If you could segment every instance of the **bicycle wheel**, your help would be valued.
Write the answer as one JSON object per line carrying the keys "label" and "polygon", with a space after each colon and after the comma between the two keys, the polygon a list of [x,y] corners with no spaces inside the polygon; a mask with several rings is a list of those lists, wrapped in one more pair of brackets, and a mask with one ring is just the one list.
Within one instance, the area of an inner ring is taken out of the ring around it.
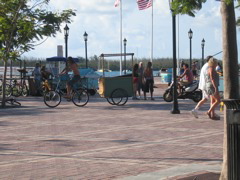
{"label": "bicycle wheel", "polygon": [[89,96],[88,92],[84,89],[80,89],[74,92],[73,93],[72,98],[72,102],[77,106],[81,107],[85,106],[88,102],[89,100]]}
{"label": "bicycle wheel", "polygon": [[56,107],[60,104],[61,100],[61,97],[59,93],[55,91],[48,91],[50,92],[46,92],[44,95],[44,102],[47,106],[52,108]]}
{"label": "bicycle wheel", "polygon": [[26,97],[27,96],[28,96],[29,93],[28,90],[27,86],[25,84],[23,85],[22,86],[22,94],[21,92],[22,96]]}
{"label": "bicycle wheel", "polygon": [[11,91],[12,91],[11,94],[12,96],[17,97],[21,95],[22,86],[17,84],[15,85],[13,85]]}
{"label": "bicycle wheel", "polygon": [[121,106],[125,104],[126,104],[127,100],[128,102],[128,97],[127,93],[124,89],[118,88],[119,89],[115,89],[111,94],[111,96],[112,102],[116,105]]}

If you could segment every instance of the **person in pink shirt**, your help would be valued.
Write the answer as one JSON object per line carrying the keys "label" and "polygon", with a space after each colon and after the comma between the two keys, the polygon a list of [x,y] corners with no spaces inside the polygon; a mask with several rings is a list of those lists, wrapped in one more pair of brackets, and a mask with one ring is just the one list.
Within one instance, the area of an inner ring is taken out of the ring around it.
{"label": "person in pink shirt", "polygon": [[188,64],[184,64],[183,66],[184,70],[183,74],[181,74],[178,78],[178,80],[180,80],[178,87],[179,91],[179,95],[181,95],[182,91],[182,87],[185,86],[186,86],[190,85],[193,81],[194,78],[193,75],[192,71],[190,70]]}

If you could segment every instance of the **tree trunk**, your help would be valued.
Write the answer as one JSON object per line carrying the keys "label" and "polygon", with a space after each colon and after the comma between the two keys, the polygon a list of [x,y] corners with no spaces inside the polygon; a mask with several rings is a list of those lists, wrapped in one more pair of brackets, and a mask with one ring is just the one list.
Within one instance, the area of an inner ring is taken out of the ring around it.
{"label": "tree trunk", "polygon": [[[224,99],[238,99],[239,97],[238,63],[237,41],[236,32],[236,25],[235,14],[234,3],[228,4],[224,2],[221,3],[222,25],[222,30],[223,52],[223,63],[224,85]],[[227,161],[228,163],[227,154],[228,150],[227,149],[227,120],[226,111],[225,109],[224,116],[224,129],[223,150],[223,161],[222,170],[220,178],[220,180],[227,180],[228,178],[228,172]]]}

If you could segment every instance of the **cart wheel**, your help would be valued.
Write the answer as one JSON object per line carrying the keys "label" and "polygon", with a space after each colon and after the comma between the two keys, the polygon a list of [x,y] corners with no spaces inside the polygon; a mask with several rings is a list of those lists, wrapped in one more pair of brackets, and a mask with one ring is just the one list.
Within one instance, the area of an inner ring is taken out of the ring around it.
{"label": "cart wheel", "polygon": [[46,92],[44,95],[44,102],[47,106],[52,108],[56,107],[60,104],[61,100],[61,97],[59,93],[55,91],[48,91],[50,92]]}
{"label": "cart wheel", "polygon": [[119,88],[117,89],[116,89],[111,93],[111,97],[112,101],[114,104],[115,105],[121,106],[125,104],[126,104],[126,103],[128,100],[128,96],[126,90]]}
{"label": "cart wheel", "polygon": [[80,90],[75,91],[72,96],[72,101],[76,106],[81,107],[85,106],[88,102],[89,100],[89,96],[87,91],[83,89],[78,89]]}
{"label": "cart wheel", "polygon": [[112,100],[112,98],[106,98],[106,100],[107,100],[109,104],[114,105],[115,105]]}

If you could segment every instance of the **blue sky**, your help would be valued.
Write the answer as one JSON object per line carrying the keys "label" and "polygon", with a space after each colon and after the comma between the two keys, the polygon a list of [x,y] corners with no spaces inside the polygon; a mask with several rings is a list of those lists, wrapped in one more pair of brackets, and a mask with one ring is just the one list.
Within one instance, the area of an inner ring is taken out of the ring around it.
{"label": "blue sky", "polygon": [[[99,55],[102,53],[120,53],[120,27],[119,8],[114,7],[115,0],[77,0],[67,0],[63,1],[55,0],[51,0],[48,9],[55,11],[72,8],[76,10],[77,16],[73,17],[73,22],[67,26],[70,28],[68,44],[68,54],[74,57],[79,56],[85,57],[85,47],[83,36],[85,30],[88,34],[88,56]],[[201,42],[204,37],[205,41],[205,56],[216,53],[222,50],[222,29],[220,7],[221,3],[214,0],[208,0],[203,6],[203,8],[197,13],[195,18],[180,14],[177,18],[179,26],[179,40],[178,55],[179,59],[184,58],[189,58],[189,43],[188,32],[191,27],[193,32],[192,45],[192,58],[201,58],[202,55]],[[123,38],[127,38],[127,52],[131,52],[135,53],[135,57],[144,58],[150,58],[151,45],[151,8],[145,10],[139,11],[137,5],[136,0],[122,0],[123,12]],[[169,8],[168,0],[154,0],[154,39],[153,58],[164,57],[172,57],[172,20]],[[22,56],[43,58],[57,56],[57,45],[62,45],[65,50],[63,31],[58,33],[55,38],[48,38],[43,44],[36,46],[34,50],[24,54]],[[223,54],[218,54],[217,58],[221,59]],[[240,16],[239,10],[236,10],[236,14]],[[64,28],[65,24],[63,24],[62,29]]]}

